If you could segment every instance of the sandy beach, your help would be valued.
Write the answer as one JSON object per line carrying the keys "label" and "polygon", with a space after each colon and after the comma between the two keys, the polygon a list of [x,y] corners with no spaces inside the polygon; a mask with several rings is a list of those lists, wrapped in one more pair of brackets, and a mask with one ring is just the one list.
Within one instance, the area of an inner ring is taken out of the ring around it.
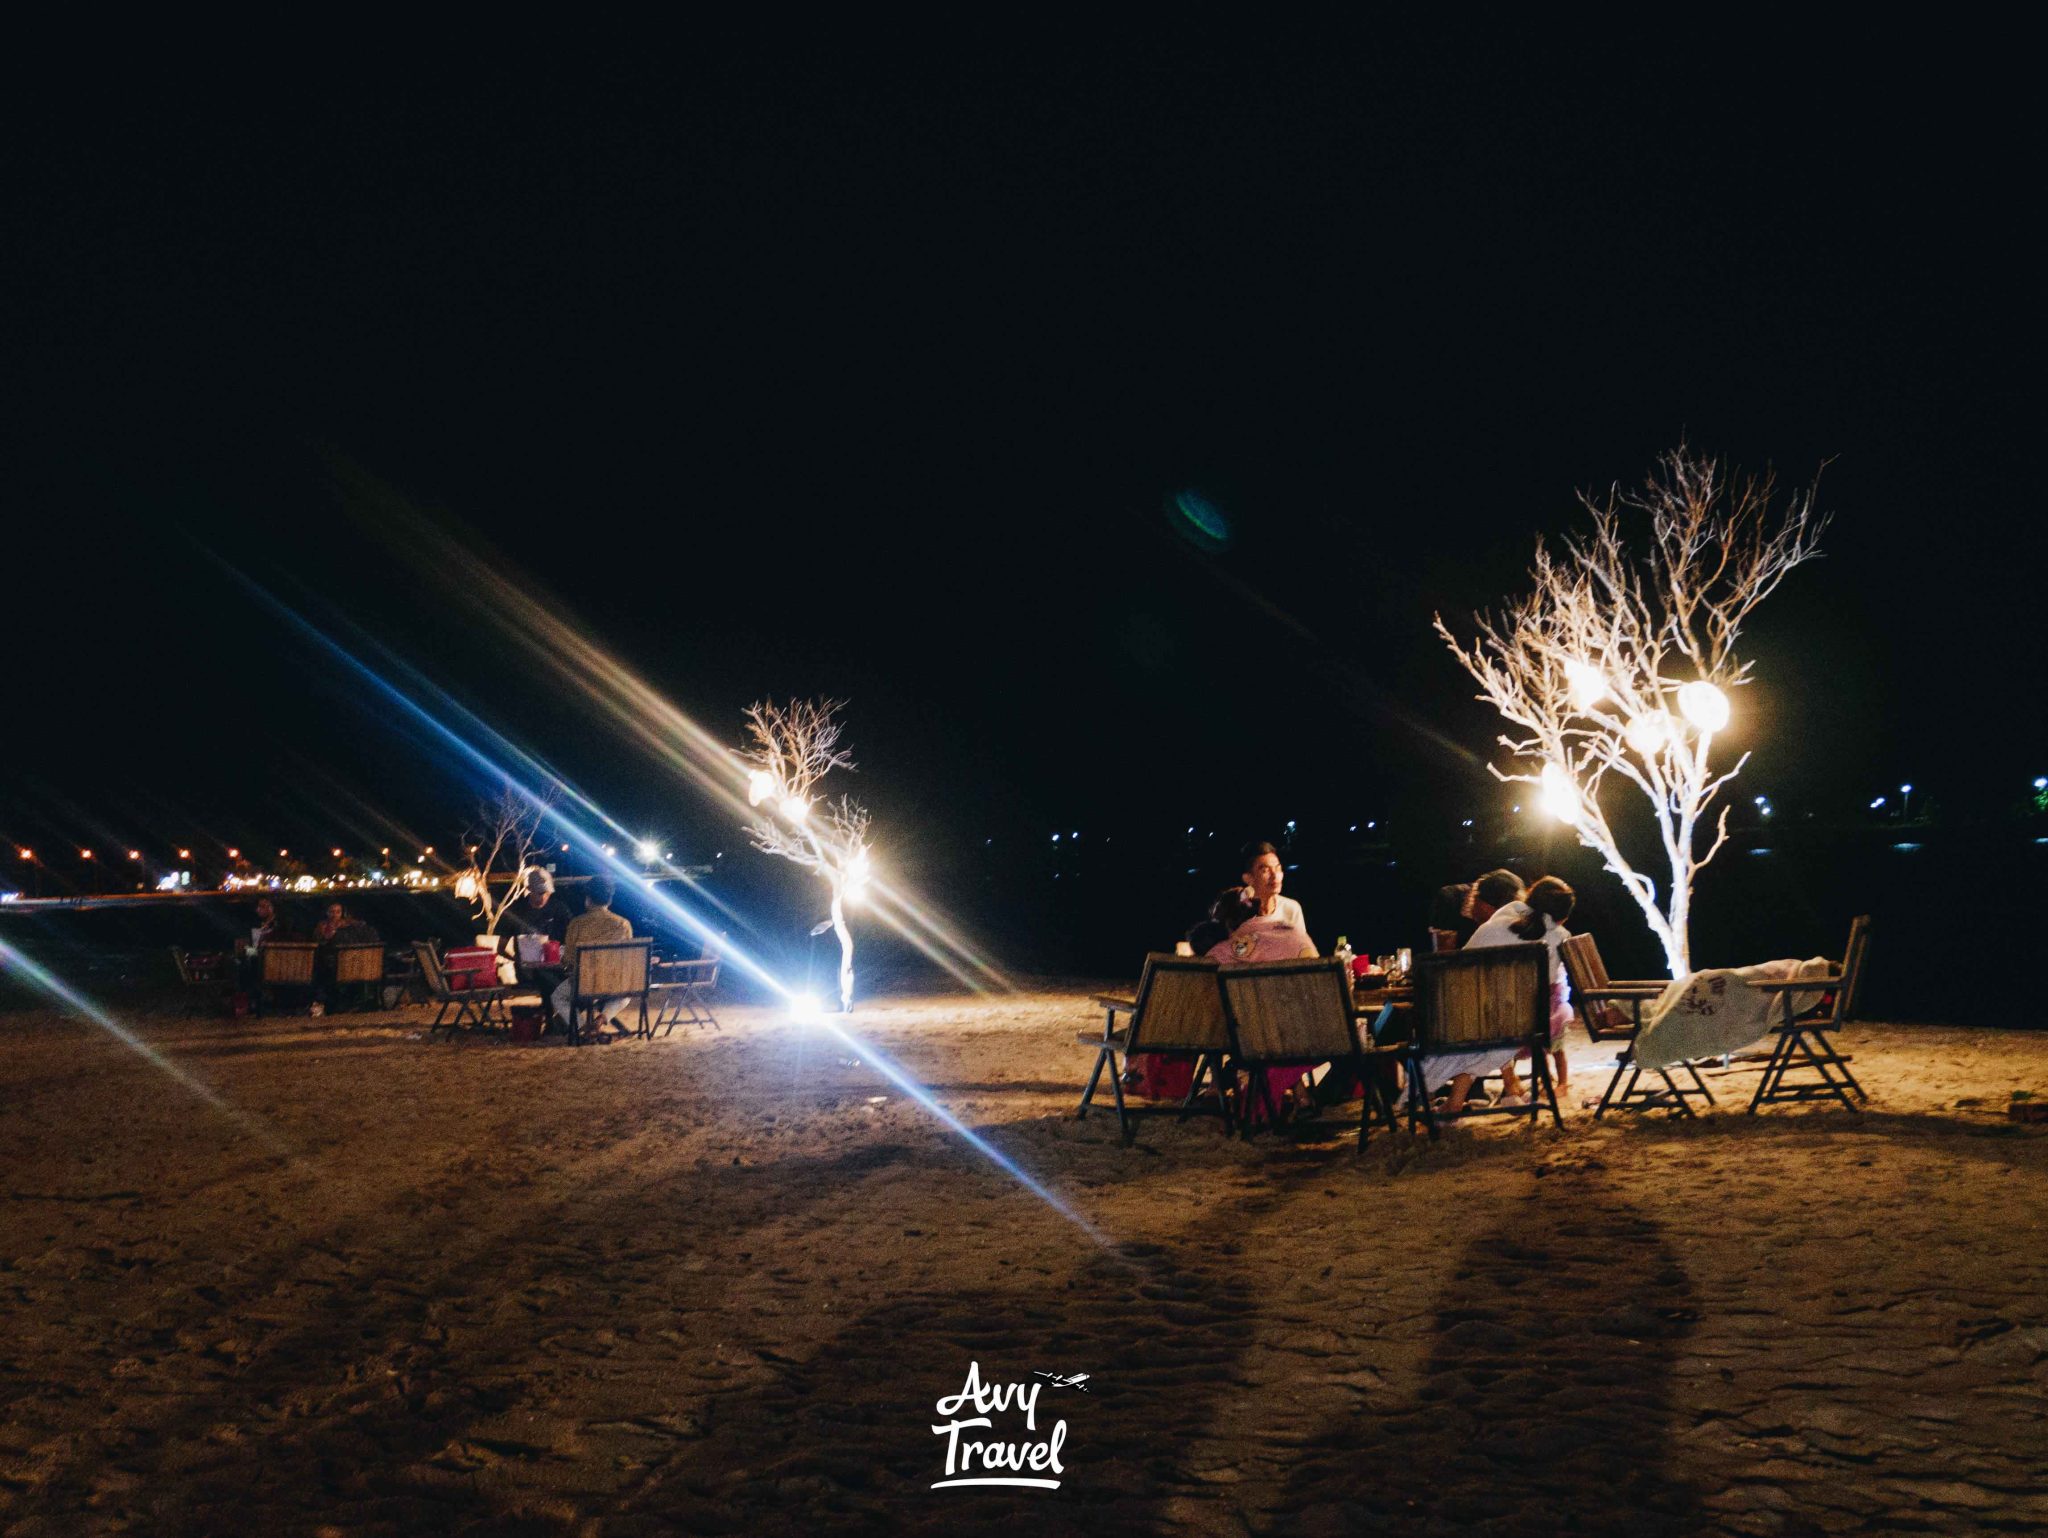
{"label": "sandy beach", "polygon": [[[1862,1024],[1842,1032],[1871,1108],[1738,1114],[1754,1075],[1713,1080],[1724,1105],[1698,1122],[1589,1116],[1603,1052],[1580,1040],[1565,1129],[1467,1123],[1435,1147],[1406,1136],[1226,1139],[1216,1121],[1152,1117],[1126,1149],[1111,1115],[1071,1116],[1089,1058],[1072,1036],[1099,1020],[1079,983],[992,998],[932,994],[876,1001],[850,1021],[863,1043],[744,1006],[723,1010],[723,1028],[581,1050],[424,1038],[424,1012],[240,1022],[124,1013],[132,1044],[78,1017],[0,1016],[0,1296],[0,1533],[1377,1532],[1798,1533],[2019,1530],[2047,1525],[2048,1130],[2006,1116],[2013,1090],[2048,1096],[2048,1035]],[[1040,1386],[1030,1425],[1013,1402],[970,1435],[1042,1443],[1061,1422],[1059,1489],[947,1488],[940,1402],[961,1394],[972,1362],[984,1382]],[[883,1054],[985,1146],[977,1148],[877,1066]]]}

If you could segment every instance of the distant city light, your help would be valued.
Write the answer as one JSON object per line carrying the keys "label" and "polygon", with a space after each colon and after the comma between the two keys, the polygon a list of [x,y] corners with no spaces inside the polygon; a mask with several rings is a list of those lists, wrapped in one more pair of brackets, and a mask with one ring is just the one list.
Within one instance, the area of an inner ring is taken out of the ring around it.
{"label": "distant city light", "polygon": [[1877,809],[1885,805],[1887,797],[1882,796],[1878,796],[1869,803],[1869,809]]}
{"label": "distant city light", "polygon": [[177,851],[180,859],[191,859],[191,851],[187,848],[181,848]]}
{"label": "distant city light", "polygon": [[32,860],[35,854],[31,848],[23,847],[18,850],[19,857],[23,860]]}
{"label": "distant city light", "polygon": [[227,850],[228,856],[232,859],[239,859],[241,852],[239,848],[231,847]]}
{"label": "distant city light", "polygon": [[1909,783],[1903,784],[1899,787],[1901,794],[1908,795],[1912,793],[1914,787]]}
{"label": "distant city light", "polygon": [[1061,841],[1061,835],[1056,832],[1051,835],[1051,841],[1056,844]]}
{"label": "distant city light", "polygon": [[338,858],[342,857],[342,850],[338,847],[334,847],[330,852],[333,857]]}
{"label": "distant city light", "polygon": [[84,860],[91,860],[93,857],[93,852],[89,849],[82,849],[80,852],[80,858]]}
{"label": "distant city light", "polygon": [[2048,776],[2043,776],[2034,778],[2032,785],[2037,790],[2041,790],[2048,789]]}
{"label": "distant city light", "polygon": [[142,858],[140,850],[132,849],[128,851],[128,858],[132,861],[138,861]]}

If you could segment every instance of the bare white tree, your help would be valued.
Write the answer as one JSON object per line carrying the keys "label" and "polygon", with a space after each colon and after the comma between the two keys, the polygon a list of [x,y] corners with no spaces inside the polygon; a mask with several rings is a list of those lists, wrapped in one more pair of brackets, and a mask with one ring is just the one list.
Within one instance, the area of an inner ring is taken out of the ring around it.
{"label": "bare white tree", "polygon": [[[468,863],[454,875],[452,885],[457,895],[471,904],[484,934],[493,935],[506,910],[526,893],[533,869],[532,858],[538,844],[539,829],[551,803],[545,798],[534,800],[507,784],[496,798],[479,804],[463,841]],[[499,893],[492,892],[493,881],[503,884]]]}
{"label": "bare white tree", "polygon": [[[1498,779],[1538,785],[1544,807],[1574,828],[1581,844],[1601,854],[1641,909],[1676,978],[1689,971],[1689,917],[1694,878],[1727,840],[1727,807],[1722,807],[1704,854],[1697,838],[1720,790],[1742,770],[1747,753],[1724,771],[1709,760],[1713,738],[1729,722],[1731,693],[1750,682],[1751,665],[1735,651],[1743,623],[1794,567],[1816,556],[1826,517],[1815,513],[1812,487],[1777,511],[1774,477],[1739,477],[1682,446],[1659,461],[1640,490],[1582,498],[1592,530],[1564,537],[1555,552],[1538,539],[1531,571],[1535,589],[1495,614],[1477,615],[1475,639],[1463,645],[1438,615],[1434,627],[1515,733],[1498,737],[1510,766],[1489,765]],[[1661,907],[1655,881],[1625,859],[1598,793],[1610,773],[1636,787],[1653,812],[1670,878]]]}
{"label": "bare white tree", "polygon": [[840,946],[839,991],[841,1011],[851,1012],[854,986],[854,943],[846,918],[846,902],[860,893],[870,878],[869,813],[845,795],[830,803],[819,800],[816,788],[834,769],[854,770],[852,756],[839,746],[841,701],[791,701],[784,705],[760,701],[746,710],[750,744],[735,755],[748,770],[748,798],[758,815],[743,827],[754,847],[815,871],[829,885],[830,923]]}

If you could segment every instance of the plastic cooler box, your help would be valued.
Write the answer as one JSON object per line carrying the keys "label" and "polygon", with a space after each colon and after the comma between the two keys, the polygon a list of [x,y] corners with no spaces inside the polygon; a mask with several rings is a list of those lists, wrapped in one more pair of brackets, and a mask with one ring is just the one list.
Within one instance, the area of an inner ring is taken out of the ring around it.
{"label": "plastic cooler box", "polygon": [[494,987],[497,983],[497,960],[494,952],[484,948],[464,948],[447,950],[443,958],[443,972],[451,989],[466,990]]}

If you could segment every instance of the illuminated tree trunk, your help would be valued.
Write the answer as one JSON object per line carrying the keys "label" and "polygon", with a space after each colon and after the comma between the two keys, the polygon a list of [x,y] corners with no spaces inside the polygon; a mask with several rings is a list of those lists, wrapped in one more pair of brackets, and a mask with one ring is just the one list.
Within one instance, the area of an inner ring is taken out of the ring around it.
{"label": "illuminated tree trunk", "polygon": [[841,1009],[843,1013],[851,1013],[854,987],[854,942],[845,918],[844,899],[840,885],[835,882],[832,888],[830,910],[833,929],[840,946],[840,963],[838,977]]}
{"label": "illuminated tree trunk", "polygon": [[[1727,808],[1711,815],[1718,793],[1743,769],[1747,753],[1724,771],[1712,767],[1710,746],[1730,722],[1730,695],[1749,684],[1751,664],[1735,655],[1741,625],[1788,572],[1816,555],[1825,518],[1815,513],[1811,490],[1777,513],[1771,476],[1728,484],[1722,466],[1681,449],[1661,460],[1641,491],[1585,502],[1593,527],[1552,547],[1538,541],[1531,573],[1535,587],[1494,615],[1476,616],[1476,640],[1462,643],[1439,617],[1435,629],[1514,732],[1497,738],[1510,766],[1488,765],[1498,779],[1538,786],[1543,806],[1602,857],[1639,907],[1675,978],[1690,972],[1689,927],[1693,881],[1728,839]],[[1610,775],[1640,791],[1654,817],[1671,884],[1660,907],[1655,883],[1626,860],[1598,795]],[[1697,840],[1712,833],[1703,854]]]}

